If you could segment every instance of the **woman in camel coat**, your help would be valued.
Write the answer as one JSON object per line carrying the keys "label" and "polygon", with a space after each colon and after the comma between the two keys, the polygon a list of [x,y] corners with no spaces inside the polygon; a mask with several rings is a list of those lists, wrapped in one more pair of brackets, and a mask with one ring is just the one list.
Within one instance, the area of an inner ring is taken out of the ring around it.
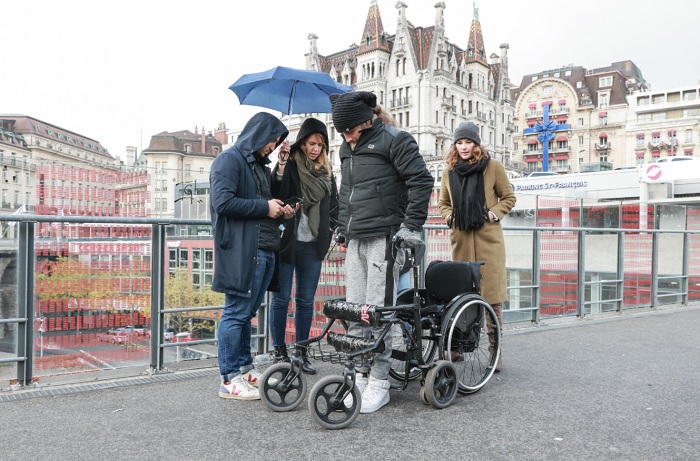
{"label": "woman in camel coat", "polygon": [[[478,127],[469,121],[459,125],[454,135],[454,142],[446,158],[447,170],[442,179],[439,203],[439,211],[450,228],[450,238],[452,249],[452,257],[454,261],[485,261],[481,268],[481,293],[484,298],[493,308],[502,326],[502,302],[507,300],[507,281],[504,237],[500,221],[515,206],[516,198],[502,164],[489,156],[485,149],[481,146]],[[495,371],[502,369],[500,358]]]}

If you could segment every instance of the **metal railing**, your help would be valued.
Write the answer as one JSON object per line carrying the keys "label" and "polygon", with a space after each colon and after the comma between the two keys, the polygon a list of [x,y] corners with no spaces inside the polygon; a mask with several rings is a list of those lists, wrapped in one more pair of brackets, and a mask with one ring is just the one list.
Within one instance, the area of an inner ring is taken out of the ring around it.
{"label": "metal railing", "polygon": [[[164,337],[169,318],[180,315],[222,310],[223,306],[166,306],[165,291],[170,245],[188,240],[172,227],[192,226],[198,230],[211,224],[204,220],[11,215],[0,217],[0,222],[12,222],[16,227],[15,240],[0,241],[4,265],[0,280],[15,280],[16,306],[11,301],[10,290],[0,293],[0,380],[8,380],[12,385],[26,386],[37,380],[70,373],[74,376],[82,373],[86,380],[94,378],[96,372],[146,365],[150,373],[165,371],[183,361],[182,351],[191,353],[189,358],[215,358],[216,337],[191,341],[185,344],[166,341]],[[582,316],[604,312],[621,312],[625,309],[643,307],[655,308],[663,304],[686,303],[700,299],[700,231],[555,227],[504,226],[508,280],[508,301],[503,303],[505,322],[529,321],[536,323],[542,318],[561,316]],[[38,227],[52,226],[126,225],[150,228],[150,237],[140,237],[140,253],[150,255],[151,282],[147,297],[150,301],[150,339],[147,344],[139,344],[135,359],[112,353],[122,345],[97,345],[92,342],[97,329],[94,319],[99,314],[88,310],[88,324],[80,332],[81,318],[68,304],[67,315],[59,309],[45,315],[37,300],[37,276],[48,277],[41,273],[37,261],[48,258],[41,250],[50,239],[60,239],[62,247],[78,251],[76,244],[95,241],[108,246],[119,238],[76,237],[77,233],[65,231],[57,237],[46,237]],[[317,292],[317,302],[344,295],[344,258],[341,249],[332,247],[326,260]],[[443,225],[425,225],[424,240],[427,246],[423,268],[431,261],[452,259],[448,229]],[[267,308],[260,308],[254,338],[257,352],[267,352]],[[56,328],[46,337],[35,321],[53,315]],[[191,240],[201,245],[212,240],[192,234]],[[44,348],[52,338],[58,346],[51,351]],[[46,360],[61,356],[61,361]]]}

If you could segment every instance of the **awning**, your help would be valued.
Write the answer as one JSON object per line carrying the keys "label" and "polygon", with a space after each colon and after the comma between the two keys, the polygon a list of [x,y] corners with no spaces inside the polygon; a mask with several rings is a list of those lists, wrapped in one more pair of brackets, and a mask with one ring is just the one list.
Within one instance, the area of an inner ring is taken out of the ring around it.
{"label": "awning", "polygon": [[537,106],[537,104],[535,103],[530,103],[528,107],[532,109],[532,108],[536,108]]}
{"label": "awning", "polygon": [[554,103],[551,101],[544,101],[543,103],[542,101],[542,106],[548,105],[552,105]]}
{"label": "awning", "polygon": [[652,157],[659,157],[660,155],[660,151],[652,151]]}
{"label": "awning", "polygon": [[607,116],[607,112],[606,111],[602,111],[598,113],[599,117],[605,117]]}
{"label": "awning", "polygon": [[562,105],[566,104],[566,100],[564,99],[560,99],[558,102],[558,104]]}
{"label": "awning", "polygon": [[644,158],[645,152],[641,151],[642,152],[636,152],[636,158]]}
{"label": "awning", "polygon": [[637,139],[644,139],[645,135],[643,132],[641,133],[637,133]]}
{"label": "awning", "polygon": [[527,157],[526,156],[525,161],[529,163],[532,162],[537,162],[538,160],[538,158],[536,157]]}
{"label": "awning", "polygon": [[533,126],[538,122],[535,119],[531,119],[527,121],[528,126],[532,127]]}
{"label": "awning", "polygon": [[652,133],[652,137],[656,137],[660,135],[660,132],[658,131],[653,131]]}
{"label": "awning", "polygon": [[567,154],[558,154],[554,156],[554,160],[568,160],[569,158]]}
{"label": "awning", "polygon": [[556,138],[556,141],[561,142],[567,142],[569,141],[568,137],[564,136],[559,136],[561,137]]}
{"label": "awning", "polygon": [[676,130],[674,129],[670,129],[668,132],[668,136],[675,136],[676,134]]}
{"label": "awning", "polygon": [[607,138],[608,136],[605,132],[601,132],[598,137],[601,138]]}
{"label": "awning", "polygon": [[565,115],[561,116],[557,116],[555,120],[558,122],[562,122],[567,120],[567,116]]}
{"label": "awning", "polygon": [[527,144],[530,145],[537,144],[538,142],[538,141],[534,139],[530,139],[532,140],[529,140]]}
{"label": "awning", "polygon": [[692,155],[693,151],[693,148],[685,148],[684,150],[684,154],[687,155]]}

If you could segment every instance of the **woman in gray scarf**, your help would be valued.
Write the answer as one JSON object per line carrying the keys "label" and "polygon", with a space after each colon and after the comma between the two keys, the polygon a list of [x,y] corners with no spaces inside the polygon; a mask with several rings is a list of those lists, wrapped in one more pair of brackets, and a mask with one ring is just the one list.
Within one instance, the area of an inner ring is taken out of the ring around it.
{"label": "woman in gray scarf", "polygon": [[[273,195],[287,203],[301,201],[295,216],[285,223],[279,255],[279,290],[274,292],[270,308],[270,328],[275,352],[274,361],[288,361],[286,334],[286,324],[293,281],[296,273],[295,306],[295,322],[296,342],[308,339],[314,311],[314,299],[320,275],[323,260],[328,250],[338,219],[338,192],[328,156],[328,137],[326,125],[313,117],[303,122],[296,141],[287,151],[285,143],[280,149],[279,160],[273,171]],[[300,349],[302,357],[302,371],[311,375],[317,372],[308,360],[306,346]]]}

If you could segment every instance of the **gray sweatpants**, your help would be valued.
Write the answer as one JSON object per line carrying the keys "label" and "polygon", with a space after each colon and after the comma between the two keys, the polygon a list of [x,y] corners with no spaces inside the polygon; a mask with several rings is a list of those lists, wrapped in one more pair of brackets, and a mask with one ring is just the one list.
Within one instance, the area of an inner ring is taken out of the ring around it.
{"label": "gray sweatpants", "polygon": [[[388,265],[386,259],[386,237],[376,237],[350,240],[347,248],[345,261],[346,275],[346,299],[350,302],[363,303],[381,306],[385,306],[386,288],[386,271]],[[371,375],[374,379],[384,380],[388,379],[391,365],[392,335],[388,334],[385,338],[385,352],[375,355]],[[348,330],[349,335],[361,337],[370,337],[373,332],[377,338],[384,327],[371,327],[359,322],[350,322]],[[395,262],[393,269],[394,286],[395,288],[398,280],[400,264]],[[357,367],[358,372],[366,373],[371,371],[365,362]],[[394,288],[392,295],[392,305],[396,300],[396,291]]]}

